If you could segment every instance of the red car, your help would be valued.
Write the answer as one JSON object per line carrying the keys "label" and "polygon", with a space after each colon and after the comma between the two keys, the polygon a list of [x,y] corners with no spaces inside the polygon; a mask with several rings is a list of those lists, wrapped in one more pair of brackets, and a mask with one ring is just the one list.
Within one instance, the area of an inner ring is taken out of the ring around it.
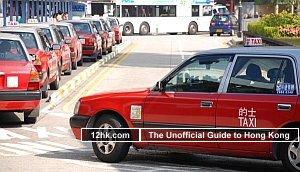
{"label": "red car", "polygon": [[41,29],[45,34],[48,40],[50,41],[51,45],[55,44],[59,44],[60,45],[60,49],[59,50],[55,50],[56,55],[58,56],[59,64],[58,63],[59,69],[59,75],[60,77],[63,72],[65,76],[66,75],[71,75],[72,71],[72,67],[71,52],[70,47],[65,43],[63,35],[59,29],[58,27],[53,24],[47,23],[36,23],[38,24],[32,23],[34,24],[22,24],[22,26],[30,27],[34,26]]}
{"label": "red car", "polygon": [[113,28],[115,35],[115,40],[117,44],[123,43],[122,42],[122,30],[124,30],[119,27],[121,27],[119,22],[117,18],[112,17],[108,17],[108,19],[112,28]]}
{"label": "red car", "polygon": [[35,67],[39,73],[40,78],[40,82],[42,93],[42,98],[48,98],[48,85],[52,90],[56,90],[59,88],[60,78],[60,73],[59,62],[58,58],[56,54],[53,50],[60,50],[60,45],[56,44],[51,45],[49,41],[44,33],[41,29],[34,27],[28,28],[30,27],[3,27],[5,28],[0,28],[0,32],[9,33],[15,34],[21,37],[22,41],[26,43],[25,45],[29,54],[35,57],[34,64]]}
{"label": "red car", "polygon": [[[97,157],[101,160],[107,162],[119,162],[125,158],[131,144],[138,149],[156,148],[214,154],[275,160],[281,160],[284,166],[290,171],[300,171],[300,146],[299,141],[300,115],[299,82],[300,74],[300,50],[296,48],[268,48],[244,48],[211,50],[197,54],[186,61],[172,71],[152,88],[136,89],[119,92],[100,93],[80,98],[74,109],[74,116],[71,117],[70,122],[73,132],[77,139],[93,141],[92,146]],[[200,131],[193,136],[191,135],[193,128]],[[135,132],[130,128],[140,128],[140,132]],[[89,130],[84,128],[96,128],[96,130]],[[202,141],[211,138],[210,142]],[[209,129],[202,132],[201,128]],[[235,132],[239,137],[232,136]]]}
{"label": "red car", "polygon": [[97,30],[91,21],[83,20],[77,20],[79,21],[73,20],[71,20],[66,22],[71,23],[72,23],[75,30],[82,44],[82,53],[85,58],[88,58],[95,62],[97,59],[102,57],[102,41],[101,37],[97,32]]}
{"label": "red car", "polygon": [[65,41],[69,46],[71,51],[72,65],[72,69],[76,70],[77,69],[77,65],[80,66],[84,65],[83,64],[82,51],[82,45],[74,29],[72,24],[71,23],[57,22],[56,22],[52,24],[54,24],[60,29],[64,37]]}
{"label": "red car", "polygon": [[87,20],[92,22],[96,27],[102,40],[102,54],[106,55],[108,53],[112,52],[112,39],[109,34],[109,33],[106,29],[105,23],[102,23],[99,19],[91,18],[84,18],[80,20]]}
{"label": "red car", "polygon": [[0,112],[24,112],[24,121],[27,123],[35,123],[39,115],[40,109],[40,102],[41,96],[39,74],[35,68],[27,51],[25,46],[20,37],[12,34],[0,33],[0,99]]}

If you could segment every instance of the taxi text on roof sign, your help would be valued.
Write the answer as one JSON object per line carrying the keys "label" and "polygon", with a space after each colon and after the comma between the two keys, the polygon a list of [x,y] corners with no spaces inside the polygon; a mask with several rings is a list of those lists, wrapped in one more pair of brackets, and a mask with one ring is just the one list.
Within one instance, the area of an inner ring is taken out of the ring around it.
{"label": "taxi text on roof sign", "polygon": [[262,38],[246,38],[246,40],[244,44],[244,46],[250,47],[253,46],[262,46],[263,45],[262,42]]}
{"label": "taxi text on roof sign", "polygon": [[9,27],[15,26],[19,26],[19,22],[17,21],[7,21],[6,26],[11,26]]}
{"label": "taxi text on roof sign", "polygon": [[37,19],[29,19],[28,18],[27,23],[31,24],[35,24],[39,23]]}

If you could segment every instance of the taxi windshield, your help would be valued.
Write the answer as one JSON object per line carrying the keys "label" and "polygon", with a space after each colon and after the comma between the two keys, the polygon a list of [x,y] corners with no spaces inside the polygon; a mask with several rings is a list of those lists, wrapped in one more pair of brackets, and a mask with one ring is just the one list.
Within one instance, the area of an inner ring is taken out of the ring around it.
{"label": "taxi windshield", "polygon": [[93,33],[92,32],[88,23],[73,23],[74,28],[77,33],[89,34]]}
{"label": "taxi windshield", "polygon": [[47,38],[50,42],[53,42],[53,40],[50,29],[44,28],[42,28],[42,30],[45,34]]}
{"label": "taxi windshield", "polygon": [[65,37],[71,37],[69,30],[67,26],[62,26],[58,25],[58,27],[61,31],[65,39]]}
{"label": "taxi windshield", "polygon": [[113,25],[114,27],[118,25],[116,20],[114,19],[109,18],[109,21],[112,27]]}
{"label": "taxi windshield", "polygon": [[226,15],[215,15],[212,20],[215,22],[225,22],[229,21],[229,17]]}
{"label": "taxi windshield", "polygon": [[3,61],[27,61],[26,55],[22,46],[20,42],[16,40],[14,40],[0,39],[0,60]]}
{"label": "taxi windshield", "polygon": [[6,33],[10,33],[14,34],[19,35],[23,42],[24,42],[27,49],[38,49],[37,43],[35,37],[33,33],[23,32],[4,32]]}

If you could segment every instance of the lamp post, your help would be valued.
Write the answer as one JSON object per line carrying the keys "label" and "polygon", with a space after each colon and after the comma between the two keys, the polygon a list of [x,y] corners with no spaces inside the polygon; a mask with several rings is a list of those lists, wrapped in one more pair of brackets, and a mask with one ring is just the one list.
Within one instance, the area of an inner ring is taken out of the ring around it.
{"label": "lamp post", "polygon": [[237,35],[239,38],[242,37],[242,5],[241,0],[239,0],[238,13],[238,31]]}

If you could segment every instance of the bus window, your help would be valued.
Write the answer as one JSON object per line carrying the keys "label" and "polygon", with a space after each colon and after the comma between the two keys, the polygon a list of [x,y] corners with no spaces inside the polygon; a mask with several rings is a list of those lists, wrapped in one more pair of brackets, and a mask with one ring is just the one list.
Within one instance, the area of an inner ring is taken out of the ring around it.
{"label": "bus window", "polygon": [[198,17],[199,15],[199,5],[192,5],[192,17]]}
{"label": "bus window", "polygon": [[168,6],[159,6],[159,13],[160,15],[158,16],[163,17],[170,17],[168,16],[172,17],[175,17],[176,15],[176,6],[172,5]]}
{"label": "bus window", "polygon": [[203,15],[201,16],[212,16],[212,5],[203,5]]}

